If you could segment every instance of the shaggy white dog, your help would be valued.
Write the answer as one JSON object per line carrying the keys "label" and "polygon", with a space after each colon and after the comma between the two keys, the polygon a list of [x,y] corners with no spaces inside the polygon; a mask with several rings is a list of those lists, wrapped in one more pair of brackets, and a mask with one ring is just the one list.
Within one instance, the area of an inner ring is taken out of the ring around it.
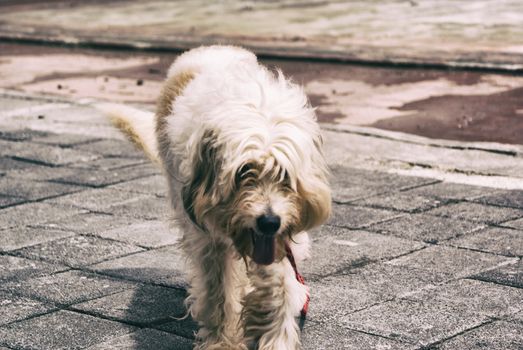
{"label": "shaggy white dog", "polygon": [[280,350],[300,348],[299,331],[296,320],[308,298],[308,290],[301,282],[293,261],[300,262],[308,255],[309,241],[305,231],[324,222],[330,214],[330,191],[327,181],[327,171],[321,149],[322,141],[314,112],[301,88],[286,80],[280,72],[274,74],[258,64],[255,54],[240,48],[225,46],[211,46],[191,50],[179,56],[169,70],[155,116],[123,106],[108,108],[115,124],[148,154],[150,158],[161,164],[167,177],[172,207],[184,233],[181,244],[190,264],[188,273],[190,286],[187,302],[190,313],[200,326],[196,339],[196,349],[239,349]]}

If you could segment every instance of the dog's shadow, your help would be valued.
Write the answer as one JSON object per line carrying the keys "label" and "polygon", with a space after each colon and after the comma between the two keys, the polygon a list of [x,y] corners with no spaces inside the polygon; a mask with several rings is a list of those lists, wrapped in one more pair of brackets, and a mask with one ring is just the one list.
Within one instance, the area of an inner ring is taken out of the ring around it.
{"label": "dog's shadow", "polygon": [[[127,349],[140,350],[148,350],[152,349],[159,350],[167,349],[172,350],[189,350],[193,348],[194,335],[197,330],[197,325],[187,313],[184,303],[187,293],[183,285],[175,287],[147,284],[138,284],[132,289],[122,293],[118,308],[124,309],[116,312],[122,320],[140,329],[124,337],[119,346],[123,346]],[[117,276],[125,276],[134,280],[143,280],[140,276],[168,276],[171,270],[162,268],[127,268],[104,271],[110,275]]]}

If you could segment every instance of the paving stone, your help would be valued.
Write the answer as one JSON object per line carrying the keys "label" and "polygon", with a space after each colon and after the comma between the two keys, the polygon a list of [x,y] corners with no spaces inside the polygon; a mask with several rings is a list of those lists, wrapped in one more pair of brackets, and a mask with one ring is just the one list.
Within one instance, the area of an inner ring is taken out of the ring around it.
{"label": "paving stone", "polygon": [[50,135],[32,137],[32,142],[62,147],[71,147],[77,145],[95,141],[98,141],[99,139],[92,136],[87,135],[71,134],[66,134],[62,133],[60,134],[48,134]]}
{"label": "paving stone", "polygon": [[166,197],[168,192],[167,184],[164,175],[154,175],[152,176],[130,181],[117,184],[109,187],[116,189],[124,191],[140,193],[147,194],[153,194],[159,197]]}
{"label": "paving stone", "polygon": [[429,271],[445,273],[457,277],[465,277],[515,261],[515,258],[510,258],[484,253],[450,247],[438,246],[432,246],[427,248],[387,262],[389,264],[400,266],[407,266]]}
{"label": "paving stone", "polygon": [[408,212],[419,212],[434,208],[443,203],[438,199],[420,196],[404,194],[402,193],[395,193],[391,194],[381,195],[359,200],[354,202],[355,205],[368,206],[383,209],[390,209]]}
{"label": "paving stone", "polygon": [[68,165],[68,167],[73,168],[84,168],[82,169],[90,168],[106,170],[112,170],[144,164],[148,164],[150,162],[145,159],[132,158],[112,157],[101,158],[91,161],[83,163],[77,163]]}
{"label": "paving stone", "polygon": [[481,281],[466,279],[460,279],[462,280],[452,281],[447,284],[438,286],[430,289],[408,295],[405,299],[430,302],[435,300],[444,302],[450,305],[460,305],[465,306],[471,311],[491,317],[500,318],[517,312],[523,309],[523,289],[515,288]]}
{"label": "paving stone", "polygon": [[45,182],[29,181],[20,179],[16,179],[8,177],[0,178],[0,194],[6,196],[12,196],[24,198],[31,201],[43,199],[45,198],[58,196],[83,190],[84,188],[77,186]]}
{"label": "paving stone", "polygon": [[[382,195],[390,193],[394,191],[398,191],[403,187],[399,186],[398,188],[387,186],[384,182],[382,185],[370,184],[362,184],[358,182],[354,183],[346,183],[342,180],[338,179],[331,182],[332,192],[332,198],[334,202],[343,204],[350,203],[366,198],[378,195]],[[415,184],[411,185],[415,187]],[[406,186],[410,188],[410,185]]]}
{"label": "paving stone", "polygon": [[312,241],[311,258],[305,262],[301,271],[306,275],[324,275],[331,274],[337,271],[342,271],[348,268],[375,261],[392,258],[419,249],[424,246],[422,243],[410,241],[394,237],[381,235],[363,231],[356,231],[325,225],[316,233],[310,235]]}
{"label": "paving stone", "polygon": [[519,218],[521,219],[518,219],[502,223],[501,225],[504,226],[513,228],[521,230],[523,230],[523,218]]}
{"label": "paving stone", "polygon": [[66,206],[71,206],[90,210],[100,212],[109,207],[115,205],[120,205],[137,199],[138,198],[145,198],[145,195],[138,195],[134,193],[125,192],[107,188],[103,188],[101,189],[92,189],[64,196],[46,201],[46,203],[53,203]]}
{"label": "paving stone", "polygon": [[56,229],[70,231],[81,234],[87,234],[98,235],[103,232],[115,228],[123,226],[127,226],[132,223],[137,221],[127,217],[115,216],[109,214],[95,213],[84,213],[71,216],[63,219],[51,220],[36,226],[38,227],[52,230]]}
{"label": "paving stone", "polygon": [[433,215],[449,217],[459,220],[465,220],[486,223],[497,223],[523,217],[523,210],[508,208],[504,208],[473,203],[463,202],[451,204],[443,207],[433,209],[427,212],[428,214]]}
{"label": "paving stone", "polygon": [[1,285],[0,289],[13,292],[35,299],[56,304],[67,305],[78,303],[120,292],[133,287],[135,284],[127,281],[110,278],[94,274],[81,271],[67,271],[51,275],[28,279],[23,281],[19,281],[15,280]]}
{"label": "paving stone", "polygon": [[139,195],[137,194],[134,199],[123,204],[115,205],[104,209],[104,211],[112,214],[118,216],[118,215],[125,216],[135,219],[138,218],[150,220],[162,220],[166,221],[171,218],[171,209],[169,208],[169,204],[166,198],[159,198],[155,196]]}
{"label": "paving stone", "polygon": [[0,157],[0,171],[8,171],[24,169],[29,168],[34,166],[33,164],[26,162],[18,160],[13,159],[8,157]]}
{"label": "paving stone", "polygon": [[494,193],[499,192],[500,190],[488,187],[483,187],[445,182],[442,182],[434,184],[420,187],[405,192],[410,195],[419,195],[421,196],[437,198],[441,200],[470,200]]}
{"label": "paving stone", "polygon": [[0,98],[0,105],[2,106],[2,110],[0,111],[0,115],[9,114],[13,113],[14,110],[22,109],[27,110],[28,107],[33,107],[42,104],[42,100],[37,99],[29,99],[6,95],[2,95]]}
{"label": "paving stone", "polygon": [[382,223],[372,225],[367,229],[379,233],[409,239],[433,243],[468,233],[480,229],[486,225],[483,224],[442,217],[438,217],[425,214],[414,214],[412,215],[399,217]]}
{"label": "paving stone", "polygon": [[352,184],[340,183],[337,181],[330,183],[332,191],[332,198],[333,202],[342,204],[351,203],[361,199],[389,192],[389,189],[382,187],[375,187],[365,186],[357,184]]}
{"label": "paving stone", "polygon": [[[44,130],[49,130],[61,134],[61,133],[85,135],[92,135],[101,138],[108,138],[123,139],[123,136],[117,129],[105,122],[103,123],[80,123],[71,120],[64,122],[58,122],[51,124],[48,122],[52,119],[50,117],[56,111],[52,111],[52,113],[45,113],[46,120],[26,120],[22,122],[18,121],[16,122],[23,124],[30,123],[31,127]],[[68,117],[74,116],[75,121],[77,119],[77,115],[70,115]]]}
{"label": "paving stone", "polygon": [[139,331],[116,338],[106,342],[87,348],[90,350],[105,350],[128,349],[143,349],[166,350],[190,350],[193,348],[191,340],[175,335],[151,329],[141,329]]}
{"label": "paving stone", "polygon": [[[34,118],[39,114],[44,116],[44,121],[46,124],[50,124],[55,128],[51,129],[56,132],[63,133],[86,135],[101,137],[105,137],[105,135],[98,133],[83,133],[82,128],[107,125],[108,121],[106,116],[91,105],[77,105],[61,103],[57,108],[48,109],[43,113],[28,113],[28,118]],[[63,130],[63,125],[67,125],[70,127]]]}
{"label": "paving stone", "polygon": [[76,170],[66,167],[53,167],[39,164],[35,164],[27,163],[32,165],[30,167],[22,169],[12,170],[6,173],[6,177],[13,178],[18,180],[37,181],[47,181],[57,177],[62,177],[69,176],[75,173]]}
{"label": "paving stone", "polygon": [[97,187],[103,187],[109,185],[131,180],[159,173],[152,165],[146,164],[137,166],[114,169],[110,170],[100,169],[76,169],[72,175],[60,176],[54,177],[52,181],[63,183]]}
{"label": "paving stone", "polygon": [[494,227],[490,227],[452,240],[447,243],[450,245],[487,252],[509,256],[523,256],[523,231]]}
{"label": "paving stone", "polygon": [[73,232],[60,230],[28,227],[14,227],[0,231],[0,251],[9,251],[19,249],[23,247],[30,246],[70,236],[74,234]]}
{"label": "paving stone", "polygon": [[168,223],[164,221],[152,220],[153,221],[140,222],[106,231],[99,233],[98,236],[129,243],[139,246],[150,248],[156,248],[177,243],[182,236],[181,228],[177,227],[170,227]]}
{"label": "paving stone", "polygon": [[331,168],[332,173],[331,180],[331,184],[333,191],[333,201],[341,203],[347,203],[359,199],[374,195],[386,193],[434,182],[433,179],[415,177],[401,176],[386,173],[343,167],[335,166]]}
{"label": "paving stone", "polygon": [[185,291],[166,287],[142,285],[123,292],[92,300],[72,306],[73,309],[85,311],[91,314],[99,315],[128,323],[144,326],[153,324],[164,323],[170,321],[174,318],[183,317],[187,311],[184,305],[184,299],[187,297]]}
{"label": "paving stone", "polygon": [[0,139],[12,141],[28,141],[36,137],[43,137],[51,135],[47,132],[35,130],[27,129],[21,129],[23,130],[18,130],[4,131],[0,130]]}
{"label": "paving stone", "polygon": [[482,349],[497,350],[521,349],[523,346],[523,325],[520,325],[501,321],[497,321],[471,330],[455,337],[439,345],[438,349],[445,350],[463,349],[472,350],[478,350]]}
{"label": "paving stone", "polygon": [[3,284],[10,280],[21,280],[26,278],[45,275],[60,271],[64,271],[68,269],[67,267],[61,265],[48,263],[40,261],[36,261],[12,256],[0,255],[0,280]]}
{"label": "paving stone", "polygon": [[50,304],[45,304],[41,302],[9,293],[0,291],[0,326],[27,318],[33,316],[46,313],[54,309],[54,306]]}
{"label": "paving stone", "polygon": [[404,343],[389,339],[348,329],[330,324],[319,324],[307,323],[301,335],[302,346],[303,350],[328,350],[335,349],[358,350],[366,349],[381,350],[403,350],[416,349],[413,345]]}
{"label": "paving stone", "polygon": [[396,212],[379,209],[361,207],[357,207],[346,205],[338,205],[334,204],[332,214],[328,224],[341,227],[356,228],[362,228],[378,222],[394,218],[401,215]]}
{"label": "paving stone", "polygon": [[401,299],[397,299],[365,309],[343,317],[341,321],[349,328],[400,340],[424,346],[460,333],[466,330],[480,325],[489,319],[485,316],[474,313],[465,306],[449,305],[443,302],[434,301],[426,302],[418,302]]}
{"label": "paving stone", "polygon": [[511,321],[522,324],[523,326],[523,311],[522,311],[513,315],[510,319]]}
{"label": "paving stone", "polygon": [[351,312],[362,309],[376,303],[407,295],[448,281],[451,278],[447,274],[401,266],[396,266],[385,264],[371,264],[359,269],[354,269],[348,274],[327,277],[317,281],[305,279],[310,288],[311,296],[310,308],[307,317],[312,320],[328,323]]}
{"label": "paving stone", "polygon": [[3,343],[9,346],[26,349],[27,348],[39,350],[82,349],[103,342],[112,338],[132,332],[135,328],[127,325],[82,314],[66,311],[60,311],[50,314],[30,319],[9,325],[0,329],[0,337]]}
{"label": "paving stone", "polygon": [[63,208],[45,203],[29,203],[7,208],[0,211],[0,229],[38,224],[47,221],[52,218],[54,220],[81,213],[82,209],[70,208]]}
{"label": "paving stone", "polygon": [[96,237],[76,236],[73,236],[20,249],[12,252],[19,255],[30,258],[42,259],[48,261],[59,263],[73,267],[80,267],[96,263],[105,260],[137,252],[143,251],[143,249],[126,243],[112,241],[101,239]]}
{"label": "paving stone", "polygon": [[16,205],[19,204],[26,203],[28,200],[24,198],[0,195],[0,208],[3,208]]}
{"label": "paving stone", "polygon": [[436,180],[430,178],[426,178],[410,176],[404,176],[383,172],[368,170],[338,166],[334,166],[330,169],[332,173],[332,181],[335,183],[340,183],[349,185],[352,184],[359,184],[371,187],[379,187],[399,189],[403,189],[426,184],[432,183]]}
{"label": "paving stone", "polygon": [[125,216],[134,219],[146,219],[150,220],[162,218],[163,219],[169,219],[169,214],[168,201],[164,198],[159,198],[155,196],[132,192],[119,191],[114,189],[97,189],[81,194],[61,197],[49,202],[64,205],[71,205],[71,206],[108,214],[113,214],[113,216]]}
{"label": "paving stone", "polygon": [[182,336],[189,339],[194,339],[195,335],[198,330],[198,324],[190,316],[177,318],[177,319],[170,322],[164,323],[155,327],[155,328],[171,333]]}
{"label": "paving stone", "polygon": [[19,146],[18,142],[7,141],[5,140],[0,139],[0,156],[4,157],[9,156],[7,157],[11,157],[17,148],[18,150]]}
{"label": "paving stone", "polygon": [[91,267],[96,271],[104,274],[131,279],[136,281],[152,283],[179,288],[185,288],[187,285],[184,278],[184,265],[185,259],[177,247],[166,247],[155,250],[148,251],[117,259],[100,263]]}
{"label": "paving stone", "polygon": [[363,285],[349,284],[355,281],[359,282],[362,278],[358,276],[346,275],[333,277],[326,277],[319,282],[306,280],[310,291],[310,303],[306,319],[316,321],[329,322],[349,313],[369,306],[387,300],[384,296],[377,293],[368,287],[368,283]]}
{"label": "paving stone", "polygon": [[512,264],[508,264],[494,269],[477,274],[472,278],[478,279],[483,281],[492,282],[505,285],[519,288],[523,288],[523,260],[520,260]]}
{"label": "paving stone", "polygon": [[516,208],[523,209],[523,191],[512,190],[510,191],[506,191],[488,196],[479,198],[476,201],[481,203],[506,207],[512,207]]}
{"label": "paving stone", "polygon": [[51,166],[58,166],[72,163],[85,162],[98,158],[99,156],[91,153],[70,149],[66,149],[54,146],[32,143],[22,143],[12,146],[9,155],[17,159],[25,160]]}
{"label": "paving stone", "polygon": [[116,157],[145,158],[144,154],[128,141],[124,141],[112,139],[105,139],[98,141],[80,145],[75,147],[75,149],[86,151],[90,153],[94,153],[102,155],[105,157]]}

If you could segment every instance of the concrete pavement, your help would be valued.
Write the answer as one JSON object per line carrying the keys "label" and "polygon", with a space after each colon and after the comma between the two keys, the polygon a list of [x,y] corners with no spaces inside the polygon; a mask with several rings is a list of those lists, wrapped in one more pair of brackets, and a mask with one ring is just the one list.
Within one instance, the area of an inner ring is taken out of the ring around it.
{"label": "concrete pavement", "polygon": [[[183,276],[183,264],[175,244],[181,232],[169,227],[164,181],[159,172],[128,144],[86,100],[59,99],[12,92],[0,97],[0,281],[0,346],[9,349],[189,349],[195,325],[189,320],[181,320],[186,283]],[[523,267],[523,191],[452,183],[428,176],[405,176],[371,169],[372,162],[348,162],[354,143],[339,142],[339,146],[328,146],[327,155],[333,172],[334,212],[331,221],[313,233],[313,258],[301,267],[311,289],[312,296],[309,319],[302,336],[305,349],[491,349],[520,349],[523,344]],[[366,138],[356,142],[374,142],[373,150],[383,141],[383,148],[416,146],[402,141],[338,131],[340,141],[345,136]],[[513,160],[519,156],[472,150]],[[335,131],[327,131],[327,145],[332,145]],[[418,145],[429,149],[442,150],[441,146]]]}
{"label": "concrete pavement", "polygon": [[228,43],[248,47],[259,53],[288,57],[324,58],[356,62],[384,62],[397,64],[504,69],[515,71],[522,71],[523,30],[521,26],[523,7],[519,0],[477,0],[472,3],[466,0],[354,1],[307,1],[295,0],[254,2],[228,1],[210,3],[204,0],[166,1],[92,1],[64,0],[49,2],[3,0],[3,12],[0,16],[0,38],[33,41],[38,40],[46,42],[168,50],[183,49],[210,43]]}
{"label": "concrete pavement", "polygon": [[[303,86],[317,112],[320,122],[347,127],[355,126],[394,131],[441,139],[523,144],[523,124],[520,117],[523,110],[523,79],[520,75],[494,74],[490,72],[452,71],[434,69],[362,66],[313,61],[261,59],[262,64],[282,69],[285,74]],[[114,101],[153,104],[155,100],[168,67],[176,57],[176,53],[159,53],[127,51],[78,49],[43,46],[0,43],[0,89],[12,90],[56,96],[105,99]]]}
{"label": "concrete pavement", "polygon": [[[334,211],[329,223],[312,232],[313,258],[300,268],[312,290],[310,313],[302,337],[305,349],[523,349],[523,173],[521,49],[519,2],[454,1],[366,2],[317,2],[244,3],[224,2],[203,8],[199,2],[82,2],[65,0],[48,3],[3,1],[0,5],[0,38],[20,41],[0,44],[0,349],[190,349],[195,325],[191,320],[181,319],[186,286],[180,254],[175,245],[181,233],[170,225],[164,182],[159,172],[134,150],[93,106],[100,99],[134,104],[151,109],[166,69],[176,53],[140,52],[136,49],[171,49],[215,41],[241,43],[276,56],[308,56],[312,61],[264,59],[262,63],[277,66],[303,86],[316,107],[325,137],[327,161],[332,170]],[[361,66],[318,61],[317,58],[419,64],[425,68]],[[496,72],[427,69],[427,65],[497,68]],[[84,48],[19,45],[26,42],[75,44]],[[89,45],[134,48],[130,51],[92,50]],[[330,20],[318,20],[318,10]],[[235,21],[224,20],[233,12]],[[236,36],[241,25],[243,37]]]}

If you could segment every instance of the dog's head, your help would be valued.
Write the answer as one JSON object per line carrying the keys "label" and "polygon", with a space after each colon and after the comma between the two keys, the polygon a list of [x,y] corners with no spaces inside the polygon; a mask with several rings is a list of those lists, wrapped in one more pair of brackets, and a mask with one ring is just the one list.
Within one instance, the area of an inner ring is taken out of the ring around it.
{"label": "dog's head", "polygon": [[183,206],[193,222],[208,233],[229,235],[241,257],[249,257],[259,264],[270,264],[285,257],[285,241],[291,239],[293,235],[323,223],[330,216],[331,198],[327,178],[327,170],[321,149],[322,143],[319,127],[315,120],[314,112],[302,98],[300,108],[290,108],[286,114],[301,113],[290,117],[273,117],[260,118],[259,109],[245,105],[243,110],[237,111],[237,122],[228,114],[227,119],[230,125],[203,130],[193,149],[190,180],[182,190]]}

